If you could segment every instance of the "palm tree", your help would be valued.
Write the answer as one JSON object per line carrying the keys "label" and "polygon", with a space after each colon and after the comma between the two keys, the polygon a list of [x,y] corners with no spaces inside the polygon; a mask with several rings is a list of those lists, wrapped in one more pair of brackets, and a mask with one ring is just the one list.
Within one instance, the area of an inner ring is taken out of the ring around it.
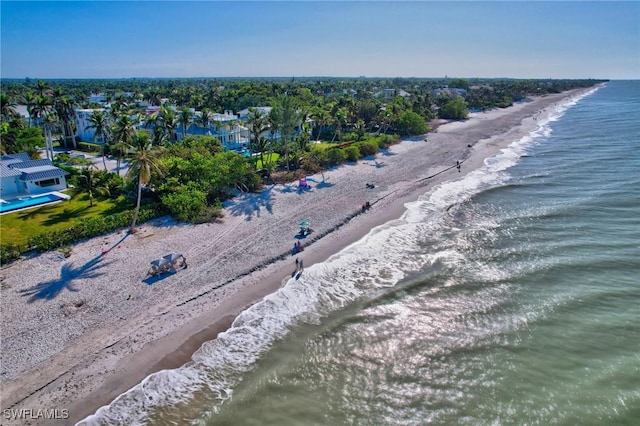
{"label": "palm tree", "polygon": [[264,164],[263,157],[263,151],[259,149],[262,147],[261,140],[261,134],[269,129],[269,127],[266,119],[260,111],[255,108],[249,108],[249,113],[247,121],[249,127],[250,135],[250,142],[251,150],[255,152],[260,152],[260,157],[261,163]]}
{"label": "palm tree", "polygon": [[312,117],[315,121],[317,132],[316,136],[316,140],[320,140],[320,134],[323,127],[328,124],[331,118],[329,112],[321,107],[316,107],[312,113]]}
{"label": "palm tree", "polygon": [[75,111],[73,107],[73,102],[69,97],[65,95],[62,89],[56,88],[51,92],[52,100],[52,104],[61,122],[63,138],[65,142],[65,146],[68,146],[69,139],[71,139],[74,149],[76,146],[75,136],[74,134],[72,122],[75,117]]}
{"label": "palm tree", "polygon": [[50,111],[52,104],[50,98],[46,96],[37,95],[35,101],[33,108],[33,117],[36,119],[37,123],[40,123],[40,119],[46,115]]}
{"label": "palm tree", "polygon": [[185,107],[180,110],[177,119],[177,123],[181,125],[182,131],[182,138],[186,137],[186,132],[193,120],[194,114],[189,108]]}
{"label": "palm tree", "polygon": [[196,118],[196,124],[201,127],[205,129],[209,127],[211,123],[213,116],[213,112],[208,108],[203,108],[200,113],[201,114],[197,117]]}
{"label": "palm tree", "polygon": [[278,103],[272,111],[277,110],[276,116],[279,118],[279,127],[282,141],[284,145],[285,158],[287,170],[289,172],[289,146],[294,133],[295,128],[303,121],[304,114],[297,109],[292,97],[285,95],[280,98]]}
{"label": "palm tree", "polygon": [[94,143],[97,139],[101,145],[101,149],[102,153],[104,170],[107,170],[105,155],[105,148],[108,138],[109,124],[107,115],[104,114],[103,111],[97,110],[95,112],[94,110],[89,120],[90,125],[86,129],[95,129],[94,136]]}
{"label": "palm tree", "polygon": [[53,150],[53,143],[52,130],[59,124],[59,120],[54,111],[50,113],[46,113],[43,118],[42,123],[45,136],[46,146],[46,150],[47,158],[53,161],[54,157]]}
{"label": "palm tree", "polygon": [[34,92],[31,91],[27,92],[23,95],[23,101],[27,107],[27,111],[29,115],[28,124],[29,127],[31,127],[34,108],[34,106],[36,103],[36,96]]}
{"label": "palm tree", "polygon": [[120,115],[113,126],[113,131],[114,151],[116,152],[117,160],[117,173],[120,174],[120,163],[123,155],[132,142],[133,137],[136,132],[136,121],[128,115]]}
{"label": "palm tree", "polygon": [[0,118],[3,122],[9,121],[10,119],[14,118],[19,115],[15,108],[16,107],[16,103],[12,101],[6,93],[2,93],[0,96],[1,115]]}
{"label": "palm tree", "polygon": [[88,192],[90,203],[90,207],[93,207],[93,193],[97,192],[102,195],[109,195],[109,191],[107,187],[99,186],[96,177],[96,172],[90,168],[96,166],[92,164],[92,165],[88,167],[84,167],[80,173],[79,178],[79,189]]}
{"label": "palm tree", "polygon": [[178,119],[174,111],[170,108],[164,105],[162,105],[158,114],[157,113],[155,124],[160,126],[163,130],[166,135],[169,142],[176,142],[176,132],[175,130],[178,123]]}
{"label": "palm tree", "polygon": [[347,123],[347,110],[342,107],[337,109],[334,116],[333,120],[335,128],[334,135],[332,141],[333,143],[336,136],[338,136],[338,140],[342,142],[342,129],[343,125]]}
{"label": "palm tree", "polygon": [[142,187],[148,184],[153,173],[161,174],[154,157],[156,153],[147,133],[143,131],[134,133],[131,146],[134,152],[131,162],[131,165],[126,176],[132,179],[137,179],[138,184],[136,208],[134,214],[132,223],[129,232],[135,234],[135,227],[139,213],[142,194]]}
{"label": "palm tree", "polygon": [[271,163],[271,159],[273,150],[276,145],[276,136],[280,130],[279,125],[280,127],[280,118],[279,109],[273,108],[267,116],[267,120],[269,127],[269,135],[270,133],[269,143],[271,150],[269,155],[268,162]]}

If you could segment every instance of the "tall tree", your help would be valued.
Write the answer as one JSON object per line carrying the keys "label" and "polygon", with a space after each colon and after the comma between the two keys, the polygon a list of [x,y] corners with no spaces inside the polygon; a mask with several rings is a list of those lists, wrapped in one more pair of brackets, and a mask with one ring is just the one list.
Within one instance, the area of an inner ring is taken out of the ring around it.
{"label": "tall tree", "polygon": [[130,167],[126,175],[132,179],[136,179],[138,184],[136,206],[131,226],[129,232],[135,234],[135,227],[139,213],[142,195],[142,187],[148,184],[151,178],[153,173],[162,174],[154,158],[156,152],[153,150],[153,146],[147,133],[143,132],[135,132],[132,137],[131,146],[133,153]]}
{"label": "tall tree", "polygon": [[113,126],[113,132],[112,130],[114,145],[114,149],[117,159],[117,173],[120,174],[120,165],[122,157],[132,143],[133,137],[136,132],[136,127],[137,123],[130,115],[121,115],[116,121]]}
{"label": "tall tree", "polygon": [[49,96],[50,88],[50,84],[42,80],[38,80],[36,84],[36,91],[38,95],[43,97],[48,96]]}
{"label": "tall tree", "polygon": [[203,108],[200,113],[200,115],[196,117],[195,121],[198,126],[204,128],[202,129],[206,129],[210,127],[213,117],[213,112],[208,108]]}
{"label": "tall tree", "polygon": [[33,116],[36,120],[36,124],[37,122],[40,127],[41,120],[46,114],[50,112],[52,106],[51,99],[47,96],[37,95],[33,109]]}
{"label": "tall tree", "polygon": [[88,167],[84,167],[80,173],[78,181],[79,189],[88,193],[90,203],[90,207],[93,207],[93,202],[94,198],[93,194],[96,192],[102,195],[108,195],[109,193],[108,188],[99,185],[98,179],[95,171],[91,168],[96,166],[92,164],[92,165]]}
{"label": "tall tree", "polygon": [[176,133],[176,127],[178,124],[178,119],[174,111],[166,105],[162,105],[156,117],[155,121],[155,125],[161,127],[166,136],[169,143],[173,143],[177,140]]}
{"label": "tall tree", "polygon": [[35,93],[31,91],[27,91],[23,96],[23,102],[25,103],[29,117],[28,120],[28,125],[30,128],[32,124],[32,120],[34,109],[34,107],[36,103],[37,97]]}
{"label": "tall tree", "polygon": [[16,109],[16,103],[10,98],[8,94],[2,93],[0,96],[0,100],[1,114],[0,119],[4,122],[8,121],[19,116]]}
{"label": "tall tree", "polygon": [[287,171],[290,171],[289,162],[289,154],[290,144],[294,135],[295,128],[301,124],[303,120],[304,114],[296,108],[293,97],[287,95],[283,95],[279,99],[276,105],[272,111],[276,110],[276,115],[279,120],[279,128],[281,137],[281,141],[283,145]]}
{"label": "tall tree", "polygon": [[89,120],[90,125],[86,127],[89,129],[94,129],[94,142],[97,141],[101,146],[101,150],[103,162],[104,170],[107,170],[105,155],[105,148],[108,140],[109,126],[108,116],[104,112],[99,110],[94,110]]}
{"label": "tall tree", "polygon": [[315,107],[313,111],[311,116],[315,123],[315,127],[317,131],[316,134],[316,140],[320,140],[320,135],[323,127],[327,125],[330,121],[331,117],[328,111],[321,107]]}
{"label": "tall tree", "polygon": [[65,146],[68,146],[70,140],[74,148],[76,148],[75,133],[73,129],[75,121],[75,112],[73,102],[68,96],[66,96],[61,88],[55,88],[51,93],[52,104],[61,122],[61,128]]}
{"label": "tall tree", "polygon": [[46,150],[47,158],[53,161],[54,157],[53,148],[53,140],[52,133],[56,126],[59,124],[59,120],[55,112],[51,112],[45,114],[42,120],[43,129],[45,136]]}
{"label": "tall tree", "polygon": [[194,113],[188,108],[184,106],[179,112],[177,119],[177,123],[181,126],[182,134],[182,138],[185,138],[187,130],[193,121]]}
{"label": "tall tree", "polygon": [[249,108],[249,113],[247,118],[247,122],[250,133],[250,144],[252,152],[259,152],[261,162],[264,166],[263,151],[261,150],[266,144],[261,143],[261,135],[269,129],[268,123],[266,118],[257,108]]}
{"label": "tall tree", "polygon": [[346,108],[340,107],[336,111],[333,117],[333,123],[335,127],[334,136],[332,142],[335,140],[336,136],[338,136],[338,140],[342,142],[342,135],[343,127],[347,122],[347,116],[348,112],[347,112]]}

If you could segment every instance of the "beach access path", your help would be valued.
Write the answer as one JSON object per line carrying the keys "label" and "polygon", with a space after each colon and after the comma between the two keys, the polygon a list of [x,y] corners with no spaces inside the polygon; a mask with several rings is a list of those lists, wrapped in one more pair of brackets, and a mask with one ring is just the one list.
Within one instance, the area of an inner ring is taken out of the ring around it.
{"label": "beach access path", "polygon": [[[296,184],[268,186],[259,193],[243,194],[224,204],[224,218],[212,223],[197,225],[178,223],[166,216],[141,225],[138,232],[129,236],[124,230],[74,244],[69,259],[55,251],[27,257],[1,268],[1,300],[0,405],[2,409],[67,409],[69,417],[54,424],[73,424],[105,405],[153,372],[182,365],[201,344],[228,328],[238,313],[279,288],[295,266],[291,252],[300,221],[309,221],[314,232],[301,241],[305,249],[298,256],[307,267],[323,260],[367,234],[371,228],[401,216],[406,202],[413,201],[440,182],[456,179],[482,166],[485,159],[531,131],[545,109],[569,96],[578,95],[579,90],[535,98],[508,108],[473,114],[469,120],[441,125],[434,133],[404,141],[373,157],[340,166],[308,178],[309,188],[302,190]],[[173,251],[185,255],[189,268],[152,278],[146,276],[151,261]],[[368,201],[373,207],[362,214],[361,205]],[[455,162],[463,162],[458,172]]]}

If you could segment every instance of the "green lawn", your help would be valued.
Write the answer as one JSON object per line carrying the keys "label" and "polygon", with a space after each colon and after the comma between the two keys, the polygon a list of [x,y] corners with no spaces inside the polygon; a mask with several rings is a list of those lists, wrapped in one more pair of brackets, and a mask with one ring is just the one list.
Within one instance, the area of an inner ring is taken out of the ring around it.
{"label": "green lawn", "polygon": [[[271,157],[271,164],[276,164],[280,156],[278,153],[272,153],[270,159]],[[256,162],[256,169],[260,169],[264,167],[260,159],[259,155],[255,157],[257,158]],[[266,160],[269,158],[269,154],[264,154],[263,156]]]}
{"label": "green lawn", "polygon": [[69,227],[80,220],[95,217],[117,213],[135,208],[134,203],[122,196],[115,199],[102,199],[94,198],[94,206],[90,207],[88,194],[83,192],[76,194],[71,191],[65,192],[72,197],[69,201],[64,201],[26,210],[0,215],[0,244],[15,243],[22,247],[26,245],[29,237],[47,231]]}

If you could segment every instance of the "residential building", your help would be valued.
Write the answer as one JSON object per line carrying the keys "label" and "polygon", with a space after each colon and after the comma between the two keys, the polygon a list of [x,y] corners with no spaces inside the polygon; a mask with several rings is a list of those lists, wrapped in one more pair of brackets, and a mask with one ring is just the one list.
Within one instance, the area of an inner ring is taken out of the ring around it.
{"label": "residential building", "polygon": [[98,109],[76,109],[76,116],[75,120],[76,124],[76,135],[81,141],[88,142],[100,142],[98,141],[94,141],[95,132],[95,128],[91,128],[91,118],[94,112],[99,111],[105,112],[107,110],[103,108]]}
{"label": "residential building", "polygon": [[[208,125],[204,127],[200,121],[201,112],[194,112],[195,120],[186,130],[186,135],[209,136],[215,136],[226,150],[242,150],[247,148],[249,143],[249,130],[239,121],[239,117],[230,111],[226,111],[223,113],[213,113]],[[178,140],[183,139],[182,130],[179,126],[176,130]]]}
{"label": "residential building", "polygon": [[0,159],[0,198],[31,194],[31,195],[63,190],[67,188],[66,178],[67,172],[54,166],[50,159],[31,160],[26,152],[17,154],[3,155]]}
{"label": "residential building", "polygon": [[388,99],[399,96],[402,97],[409,97],[412,95],[411,94],[401,89],[398,90],[394,89],[383,89],[373,94],[373,97],[379,98],[383,98]]}

